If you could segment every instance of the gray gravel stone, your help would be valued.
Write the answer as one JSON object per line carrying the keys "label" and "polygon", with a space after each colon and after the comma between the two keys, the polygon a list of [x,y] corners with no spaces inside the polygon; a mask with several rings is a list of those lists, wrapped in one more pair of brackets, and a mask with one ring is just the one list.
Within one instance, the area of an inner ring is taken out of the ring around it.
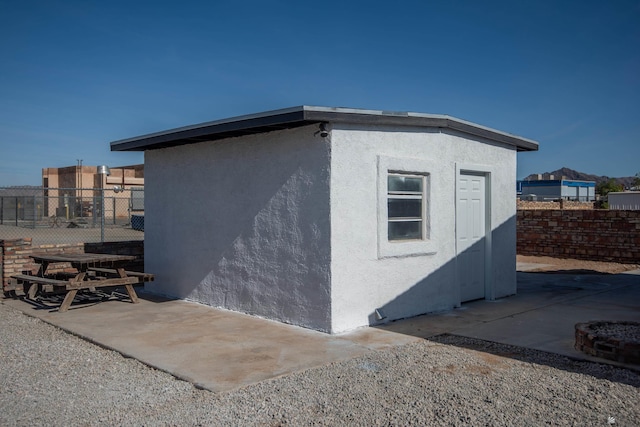
{"label": "gray gravel stone", "polygon": [[351,425],[374,426],[401,425],[553,425],[566,426],[640,425],[639,373],[606,365],[574,361],[556,355],[453,336],[444,336],[382,351],[373,352],[361,357],[269,380],[231,392],[215,393],[197,389],[188,383],[85,341],[0,304],[0,426],[62,425]]}
{"label": "gray gravel stone", "polygon": [[627,342],[640,343],[640,322],[621,322],[599,321],[597,322],[590,322],[589,329],[593,335],[603,337],[616,339]]}

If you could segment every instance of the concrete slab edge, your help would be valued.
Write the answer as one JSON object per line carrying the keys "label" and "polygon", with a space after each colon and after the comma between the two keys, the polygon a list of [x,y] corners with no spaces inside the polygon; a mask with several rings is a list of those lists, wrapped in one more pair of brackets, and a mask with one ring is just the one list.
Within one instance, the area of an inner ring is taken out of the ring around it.
{"label": "concrete slab edge", "polygon": [[194,387],[216,393],[220,391],[212,390],[188,377],[180,375],[152,364],[144,361],[132,355],[95,340],[90,337],[55,324],[45,319],[16,308],[4,303],[4,301],[0,301],[1,304],[13,310],[52,326],[57,329],[81,339],[106,350],[113,351],[123,356],[123,357],[136,360],[144,365],[154,369],[168,374],[179,380],[187,382],[194,385]]}

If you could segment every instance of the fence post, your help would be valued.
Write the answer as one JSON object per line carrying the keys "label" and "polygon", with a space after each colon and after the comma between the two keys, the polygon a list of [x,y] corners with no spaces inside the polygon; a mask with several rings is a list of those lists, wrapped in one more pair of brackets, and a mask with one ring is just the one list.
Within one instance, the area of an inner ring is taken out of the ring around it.
{"label": "fence post", "polygon": [[19,206],[19,200],[18,196],[16,196],[15,205],[15,226],[18,226],[18,222]]}
{"label": "fence post", "polygon": [[37,196],[33,195],[33,216],[32,225],[32,229],[34,229],[36,228],[37,210],[36,201],[36,197]]}
{"label": "fence post", "polygon": [[98,207],[95,194],[94,193],[92,200],[93,205],[92,206],[92,227],[95,228],[96,226],[96,222],[98,210]]}
{"label": "fence post", "polygon": [[102,187],[101,190],[101,243],[104,243],[105,239],[104,237],[105,219],[105,208],[104,187]]}

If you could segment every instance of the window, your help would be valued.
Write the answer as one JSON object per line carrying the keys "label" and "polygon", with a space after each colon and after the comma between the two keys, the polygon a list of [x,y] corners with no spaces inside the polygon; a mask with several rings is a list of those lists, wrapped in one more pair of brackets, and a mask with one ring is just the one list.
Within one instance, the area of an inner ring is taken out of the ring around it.
{"label": "window", "polygon": [[421,240],[426,238],[425,233],[425,202],[426,176],[422,175],[418,175],[397,173],[389,173],[387,181],[388,241],[416,240]]}
{"label": "window", "polygon": [[378,258],[407,257],[437,254],[438,248],[438,239],[439,227],[443,222],[439,220],[442,210],[433,210],[442,200],[442,192],[437,190],[444,186],[442,179],[444,175],[442,172],[443,166],[428,159],[392,157],[379,155],[377,169],[377,234]]}

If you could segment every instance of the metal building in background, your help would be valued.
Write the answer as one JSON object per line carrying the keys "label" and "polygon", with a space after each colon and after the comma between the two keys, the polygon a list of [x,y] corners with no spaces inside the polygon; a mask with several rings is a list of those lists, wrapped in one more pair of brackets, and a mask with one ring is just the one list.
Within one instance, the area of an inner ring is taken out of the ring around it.
{"label": "metal building in background", "polygon": [[547,201],[552,200],[567,200],[585,202],[591,202],[595,201],[595,181],[591,181],[571,180],[564,178],[560,179],[534,180],[518,181],[517,185],[518,193],[520,199],[527,200]]}
{"label": "metal building in background", "polygon": [[611,192],[607,194],[608,199],[609,209],[612,210],[640,210],[640,191],[631,191],[627,192]]}

